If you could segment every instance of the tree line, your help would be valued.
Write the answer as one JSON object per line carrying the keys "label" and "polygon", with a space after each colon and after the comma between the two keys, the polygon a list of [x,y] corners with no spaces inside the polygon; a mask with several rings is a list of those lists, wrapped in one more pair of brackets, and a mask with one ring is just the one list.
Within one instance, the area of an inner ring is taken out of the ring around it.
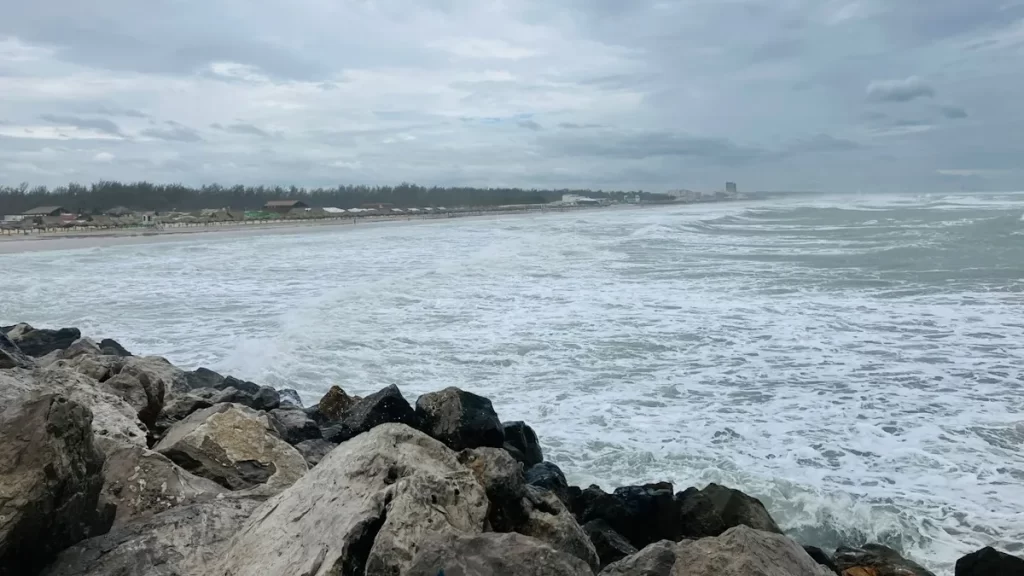
{"label": "tree line", "polygon": [[331,188],[310,188],[270,186],[222,186],[218,184],[191,187],[180,184],[159,184],[147,182],[124,183],[116,181],[101,181],[87,186],[75,183],[50,189],[42,186],[31,188],[26,184],[16,187],[0,186],[0,214],[18,214],[39,206],[60,206],[78,213],[99,213],[118,207],[141,211],[177,211],[188,212],[208,208],[259,209],[269,200],[299,200],[313,207],[357,208],[364,205],[387,204],[400,208],[419,207],[491,206],[544,203],[559,200],[563,194],[578,194],[621,201],[628,194],[632,195],[640,192],[611,192],[587,190],[549,190],[506,188],[446,187],[427,187],[406,183],[395,186],[376,186],[342,185]]}

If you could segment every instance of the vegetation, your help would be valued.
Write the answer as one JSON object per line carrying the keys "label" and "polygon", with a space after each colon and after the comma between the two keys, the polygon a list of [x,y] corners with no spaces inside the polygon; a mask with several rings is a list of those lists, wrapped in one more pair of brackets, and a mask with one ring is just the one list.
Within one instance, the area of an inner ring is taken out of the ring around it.
{"label": "vegetation", "polygon": [[491,206],[544,203],[559,200],[563,194],[578,194],[622,200],[627,193],[584,190],[528,190],[513,188],[426,187],[405,183],[395,186],[343,186],[311,189],[294,187],[238,186],[229,187],[213,184],[197,188],[176,184],[157,184],[146,182],[125,183],[114,181],[103,181],[87,186],[74,183],[52,189],[44,187],[31,188],[26,184],[16,187],[0,187],[0,214],[18,214],[42,205],[58,205],[73,211],[85,213],[100,213],[115,207],[124,207],[132,210],[173,211],[193,211],[206,208],[258,209],[270,200],[292,199],[302,201],[312,207],[354,208],[369,204],[390,204],[398,208],[435,206]]}

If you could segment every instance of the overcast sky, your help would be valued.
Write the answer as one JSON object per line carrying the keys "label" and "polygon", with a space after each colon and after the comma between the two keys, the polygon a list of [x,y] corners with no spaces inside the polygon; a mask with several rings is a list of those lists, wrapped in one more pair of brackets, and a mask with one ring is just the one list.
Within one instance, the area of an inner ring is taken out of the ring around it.
{"label": "overcast sky", "polygon": [[917,191],[1024,189],[1024,0],[91,0],[0,0],[0,184],[54,184],[112,179],[170,182],[323,185],[412,181],[423,184],[626,189],[721,188],[726,179],[738,181],[742,190]]}

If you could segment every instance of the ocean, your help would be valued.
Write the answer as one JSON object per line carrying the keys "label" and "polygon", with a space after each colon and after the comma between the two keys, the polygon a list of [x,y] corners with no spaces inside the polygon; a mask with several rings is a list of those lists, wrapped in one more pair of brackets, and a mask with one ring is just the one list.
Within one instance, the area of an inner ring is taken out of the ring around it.
{"label": "ocean", "polygon": [[422,393],[453,385],[490,397],[503,420],[524,420],[538,430],[547,458],[561,466],[573,483],[613,486],[668,479],[679,489],[718,481],[761,497],[779,523],[802,542],[830,548],[843,543],[883,542],[941,573],[950,573],[957,557],[987,544],[1024,554],[1024,194],[793,196],[722,204],[606,209],[564,213],[342,227],[289,234],[207,235],[133,244],[0,255],[0,324],[23,320],[39,326],[78,326],[89,336],[116,338],[133,351],[163,355],[182,367],[204,366],[273,386],[296,388],[312,403],[333,384],[359,395],[396,383],[411,401]]}

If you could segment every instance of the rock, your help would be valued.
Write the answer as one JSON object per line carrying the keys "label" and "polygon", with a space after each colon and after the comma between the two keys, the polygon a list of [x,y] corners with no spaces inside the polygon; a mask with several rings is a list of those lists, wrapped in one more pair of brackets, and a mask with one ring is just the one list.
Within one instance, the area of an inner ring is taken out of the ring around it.
{"label": "rock", "polygon": [[334,449],[337,445],[322,439],[314,439],[301,442],[294,446],[302,455],[309,467],[312,468],[318,464],[330,451]]}
{"label": "rock", "polygon": [[602,569],[608,565],[639,551],[624,537],[612,529],[604,520],[598,519],[586,523],[582,528],[591,541],[600,560],[600,565]]}
{"label": "rock", "polygon": [[443,390],[422,395],[416,401],[416,413],[421,429],[429,435],[457,451],[469,448],[486,447],[500,448],[504,442],[503,428],[490,400],[452,386]]}
{"label": "rock", "polygon": [[663,541],[650,545],[638,553],[610,565],[601,572],[601,576],[813,576],[832,576],[832,572],[809,557],[797,543],[783,535],[756,530],[742,524],[728,530],[718,537],[711,537],[674,543]]}
{"label": "rock", "polygon": [[678,504],[674,501],[671,483],[658,483],[641,486],[629,486],[617,488],[612,494],[606,494],[595,486],[587,489],[586,496],[580,499],[586,502],[581,516],[584,522],[602,519],[615,531],[622,535],[637,549],[641,549],[650,544],[662,540],[678,541],[682,537],[679,520],[680,514]]}
{"label": "rock", "polygon": [[280,407],[280,397],[278,393],[274,388],[267,386],[261,386],[255,395],[253,395],[253,408],[257,410],[270,411]]}
{"label": "rock", "polygon": [[33,331],[33,327],[26,323],[20,323],[13,326],[5,327],[2,331],[13,341],[19,339],[24,334]]}
{"label": "rock", "polygon": [[813,546],[804,545],[803,548],[808,555],[820,565],[824,566],[836,574],[841,574],[838,568],[835,564],[830,555],[820,548]]}
{"label": "rock", "polygon": [[1007,554],[990,547],[986,547],[960,558],[956,563],[955,570],[955,576],[1024,576],[1024,559]]}
{"label": "rock", "polygon": [[282,389],[278,391],[280,398],[281,407],[288,406],[292,406],[300,408],[303,408],[303,404],[299,394],[295,389]]}
{"label": "rock", "polygon": [[57,395],[46,395],[12,406],[0,414],[0,506],[0,574],[16,575],[37,573],[61,550],[95,533],[103,533],[109,528],[112,517],[98,512],[98,503],[102,480],[103,455],[93,444],[92,415],[85,406]]}
{"label": "rock", "polygon": [[164,405],[164,383],[162,379],[151,379],[148,373],[133,367],[125,367],[116,375],[104,381],[100,386],[104,389],[118,396],[124,400],[136,410],[139,420],[149,427],[153,426]]}
{"label": "rock", "polygon": [[232,490],[239,490],[261,485],[265,494],[275,493],[291,485],[309,469],[300,453],[277,437],[267,415],[235,404],[220,404],[196,412],[170,428],[155,449],[189,472],[211,480]]}
{"label": "rock", "polygon": [[103,466],[103,486],[100,501],[117,506],[113,526],[116,528],[140,518],[147,518],[170,508],[215,498],[227,490],[213,481],[193,475],[178,466],[161,454],[137,447],[125,447],[108,454]]}
{"label": "rock", "polygon": [[322,438],[321,430],[313,420],[301,408],[296,407],[292,408],[280,408],[269,411],[271,422],[281,438],[290,444],[295,445],[303,441]]}
{"label": "rock", "polygon": [[778,533],[783,533],[759,500],[740,491],[712,483],[703,490],[689,489],[675,496],[681,511],[681,536],[692,538],[716,536],[733,527],[743,525],[759,530]]}
{"label": "rock", "polygon": [[[543,461],[543,453],[536,434],[530,426],[521,421],[504,423],[503,430],[505,442],[505,448],[515,455],[520,453],[521,459],[517,457],[523,463],[525,467],[529,468]],[[514,454],[511,449],[516,450]]]}
{"label": "rock", "polygon": [[124,444],[146,447],[146,427],[138,420],[136,410],[121,398],[105,390],[95,380],[71,370],[58,362],[51,366],[30,371],[19,369],[0,371],[0,411],[11,405],[27,394],[58,394],[89,409],[92,414],[92,425],[95,436],[94,443],[103,451],[108,451],[108,447],[118,447]]}
{"label": "rock", "polygon": [[162,386],[165,391],[165,398],[188,392],[188,386],[184,372],[162,357],[143,357],[133,356],[124,359],[124,370],[130,370],[134,372],[145,373],[153,384],[157,386]]}
{"label": "rock", "polygon": [[120,372],[123,368],[123,361],[121,357],[106,355],[81,355],[69,360],[62,360],[63,366],[69,369],[89,377],[99,382],[104,382]]}
{"label": "rock", "polygon": [[188,388],[192,390],[199,388],[209,388],[219,390],[225,387],[223,384],[225,379],[222,375],[204,367],[200,367],[194,371],[185,371],[184,375]]}
{"label": "rock", "polygon": [[99,346],[92,340],[86,337],[82,337],[74,342],[61,352],[61,359],[71,359],[81,355],[100,356],[104,354]]}
{"label": "rock", "polygon": [[904,558],[900,554],[888,547],[877,544],[868,544],[860,548],[840,547],[834,555],[834,562],[842,574],[849,576],[934,576],[934,574],[918,564]]}
{"label": "rock", "polygon": [[521,464],[513,459],[505,450],[483,447],[463,451],[459,453],[459,461],[470,469],[479,483],[484,489],[490,503],[488,514],[488,520],[492,530],[500,532],[511,532],[528,519],[521,500],[526,496],[526,486]]}
{"label": "rock", "polygon": [[215,574],[212,565],[220,559],[227,543],[260,502],[254,498],[227,497],[184,506],[176,507],[150,517],[144,518],[113,529],[107,534],[84,541],[62,552],[41,576],[206,576]]}
{"label": "rock", "polygon": [[464,535],[430,536],[421,543],[417,555],[404,576],[437,576],[441,575],[460,576],[592,576],[592,572],[582,560],[553,548],[532,538],[514,533],[484,533],[476,535]]}
{"label": "rock", "polygon": [[213,396],[219,395],[219,391],[211,390],[211,396],[207,397],[190,393],[175,396],[170,402],[165,405],[160,417],[165,420],[168,426],[185,418],[196,411],[214,406]]}
{"label": "rock", "polygon": [[596,572],[600,566],[600,559],[590,539],[561,501],[551,491],[530,485],[526,489],[523,505],[527,518],[525,522],[517,527],[516,531],[547,543],[556,549],[570,554],[584,561]]}
{"label": "rock", "polygon": [[224,379],[220,387],[221,389],[232,388],[248,393],[254,396],[259,393],[261,388],[259,385],[249,381],[244,381],[231,376],[224,377]]}
{"label": "rock", "polygon": [[35,364],[32,359],[20,350],[20,348],[7,336],[0,333],[0,369],[21,368],[31,369]]}
{"label": "rock", "polygon": [[321,425],[340,421],[346,412],[357,400],[349,396],[338,386],[332,386],[315,407],[315,414],[311,414]]}
{"label": "rock", "polygon": [[407,574],[415,552],[421,549],[428,535],[475,535],[483,529],[488,505],[484,490],[451,450],[422,433],[400,424],[383,424],[335,448],[317,466],[286,491],[268,500],[256,511],[234,539],[217,570],[208,572],[220,576],[260,576],[270,574],[364,574],[368,576]]}
{"label": "rock", "polygon": [[567,507],[571,507],[571,500],[569,495],[568,484],[562,471],[554,464],[550,462],[543,462],[526,470],[525,475],[525,479],[528,484],[544,488],[554,493]]}
{"label": "rock", "polygon": [[194,389],[188,395],[205,399],[212,404],[225,403],[239,404],[260,411],[268,411],[278,408],[280,404],[279,397],[274,389],[269,387],[257,387],[254,393],[244,390],[240,390],[234,387],[227,387],[219,390],[207,388]]}
{"label": "rock", "polygon": [[333,442],[340,443],[366,432],[377,426],[387,423],[400,423],[414,426],[416,422],[416,416],[412,408],[404,398],[397,386],[391,385],[354,403],[346,412],[341,423],[324,431],[323,435],[326,440]]}
{"label": "rock", "polygon": [[99,347],[104,355],[107,355],[123,357],[130,357],[134,355],[126,349],[119,343],[115,340],[111,339],[102,339],[99,343]]}
{"label": "rock", "polygon": [[17,327],[7,335],[25,354],[37,358],[45,356],[52,352],[66,349],[82,336],[77,328],[63,328],[58,330],[40,329],[30,329],[20,331]]}

